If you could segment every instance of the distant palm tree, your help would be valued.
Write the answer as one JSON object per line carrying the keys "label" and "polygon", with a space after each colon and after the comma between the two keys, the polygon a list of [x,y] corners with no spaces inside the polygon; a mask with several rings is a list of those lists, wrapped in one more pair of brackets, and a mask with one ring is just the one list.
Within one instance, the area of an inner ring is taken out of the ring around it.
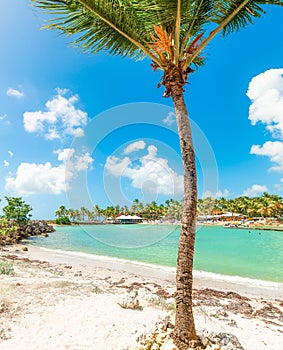
{"label": "distant palm tree", "polygon": [[64,205],[61,205],[57,211],[55,212],[55,216],[58,217],[63,217],[67,215],[68,211]]}
{"label": "distant palm tree", "polygon": [[70,208],[70,209],[67,210],[67,216],[73,221],[74,221],[76,217],[76,213],[75,210]]}
{"label": "distant palm tree", "polygon": [[255,17],[260,17],[264,12],[261,5],[265,4],[282,5],[282,1],[276,0],[233,0],[229,1],[217,0],[139,0],[33,0],[31,1],[51,15],[50,21],[45,28],[58,29],[67,35],[76,35],[73,44],[93,54],[105,50],[114,55],[126,56],[139,59],[147,56],[152,62],[153,70],[159,69],[163,70],[163,77],[159,85],[165,87],[164,97],[172,97],[175,109],[184,170],[184,206],[178,252],[177,273],[176,316],[174,334],[175,342],[180,349],[187,348],[190,340],[196,339],[196,335],[192,309],[192,275],[195,235],[197,194],[195,157],[190,124],[184,97],[184,88],[188,79],[188,75],[194,71],[193,67],[198,67],[204,63],[204,58],[199,55],[216,35],[221,32],[225,36],[251,23]]}
{"label": "distant palm tree", "polygon": [[80,209],[80,214],[83,222],[84,220],[85,222],[85,216],[87,216],[88,210],[86,207],[82,206]]}

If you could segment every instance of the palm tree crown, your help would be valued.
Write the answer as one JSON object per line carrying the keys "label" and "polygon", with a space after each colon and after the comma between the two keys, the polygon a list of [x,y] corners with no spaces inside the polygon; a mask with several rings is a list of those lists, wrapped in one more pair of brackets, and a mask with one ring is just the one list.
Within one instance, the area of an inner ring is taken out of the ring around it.
{"label": "palm tree crown", "polygon": [[[187,81],[187,75],[193,71],[192,66],[197,67],[203,63],[203,58],[200,54],[207,44],[221,31],[225,36],[253,22],[254,18],[259,17],[265,12],[261,6],[267,4],[282,5],[282,1],[278,0],[253,1],[249,0],[240,1],[204,0],[189,1],[173,0],[128,0],[124,1],[118,0],[31,0],[36,6],[43,9],[52,16],[44,28],[51,29],[57,29],[69,36],[74,35],[75,39],[72,43],[85,51],[94,54],[104,50],[114,55],[119,55],[139,59],[148,56],[152,61],[153,69],[161,68],[165,73],[176,66],[181,74],[180,84],[184,85]],[[167,72],[160,85],[166,85],[165,97],[171,96],[171,77]]]}

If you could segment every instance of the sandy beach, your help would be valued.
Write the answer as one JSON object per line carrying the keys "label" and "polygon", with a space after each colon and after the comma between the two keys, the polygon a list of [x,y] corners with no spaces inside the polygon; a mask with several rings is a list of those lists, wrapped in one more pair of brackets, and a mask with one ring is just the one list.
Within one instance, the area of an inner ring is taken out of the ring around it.
{"label": "sandy beach", "polygon": [[[90,349],[100,350],[123,349],[174,349],[174,345],[169,341],[170,327],[166,331],[164,342],[161,336],[156,335],[156,330],[174,322],[174,269],[158,267],[115,259],[47,250],[29,246],[27,251],[23,251],[23,245],[2,248],[0,252],[0,259],[13,263],[14,274],[0,274],[0,349],[38,350],[63,349],[79,350]],[[238,278],[227,279],[221,276],[196,272],[194,280],[194,311],[197,330],[199,335],[220,334],[232,334],[237,338],[243,349],[252,350],[280,350],[283,340],[283,285]],[[240,349],[232,342],[217,348],[224,349]],[[128,308],[132,301],[136,307]],[[214,349],[211,344],[206,349]],[[216,350],[218,345],[214,344]]]}

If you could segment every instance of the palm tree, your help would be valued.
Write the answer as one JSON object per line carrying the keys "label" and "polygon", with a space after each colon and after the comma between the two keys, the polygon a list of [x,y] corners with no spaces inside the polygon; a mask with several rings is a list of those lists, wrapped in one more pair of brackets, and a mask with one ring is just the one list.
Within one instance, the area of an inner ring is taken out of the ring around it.
{"label": "palm tree", "polygon": [[66,216],[68,211],[64,205],[61,205],[57,211],[55,212],[55,216],[58,217],[62,217]]}
{"label": "palm tree", "polygon": [[133,200],[133,203],[131,207],[131,212],[135,214],[138,214],[139,212],[140,207],[141,203],[138,198],[137,198]]}
{"label": "palm tree", "polygon": [[74,221],[76,217],[76,213],[74,209],[71,208],[67,210],[67,215],[74,223]]}
{"label": "palm tree", "polygon": [[85,222],[85,216],[87,215],[88,209],[86,207],[82,206],[80,209],[80,214],[83,222],[84,220]]}
{"label": "palm tree", "polygon": [[217,0],[139,0],[31,0],[37,7],[41,8],[51,15],[49,22],[44,28],[51,29],[57,29],[69,36],[76,35],[73,44],[93,54],[105,50],[111,54],[130,57],[137,59],[148,57],[152,62],[153,70],[159,69],[163,70],[163,77],[159,85],[165,87],[164,97],[172,97],[175,110],[184,170],[184,206],[179,244],[176,282],[177,286],[176,309],[176,317],[174,333],[175,344],[181,349],[188,346],[190,340],[196,339],[196,334],[192,310],[192,274],[195,236],[197,192],[195,158],[191,129],[184,97],[184,87],[187,82],[189,73],[194,72],[193,67],[197,67],[205,62],[200,55],[204,49],[219,32],[226,36],[253,22],[254,17],[260,17],[264,12],[262,4],[273,4],[282,5],[282,0],[233,0],[229,1]]}

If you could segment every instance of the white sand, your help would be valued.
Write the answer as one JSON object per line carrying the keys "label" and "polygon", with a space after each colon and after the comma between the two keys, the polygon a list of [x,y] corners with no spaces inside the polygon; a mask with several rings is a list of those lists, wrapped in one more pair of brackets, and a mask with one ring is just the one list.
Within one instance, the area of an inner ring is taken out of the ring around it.
{"label": "white sand", "polygon": [[[18,260],[14,261],[15,276],[0,275],[0,349],[31,350],[56,350],[66,349],[77,350],[90,349],[95,350],[140,349],[136,342],[139,335],[145,331],[149,331],[157,320],[170,313],[169,308],[164,309],[164,303],[150,302],[146,294],[171,296],[174,292],[174,270],[151,267],[115,260],[52,252],[29,246],[29,252],[22,252],[20,245],[17,252],[14,248],[1,252],[1,256],[15,255],[19,258],[25,258],[47,262],[43,263]],[[283,305],[282,285],[265,283],[261,285],[257,282],[252,287],[252,281],[245,280],[231,281],[224,280],[219,275],[217,280],[212,275],[200,276],[195,277],[195,289],[211,288],[223,291],[231,290],[250,297],[246,301],[237,297],[222,297],[196,292],[194,313],[198,332],[204,330],[235,334],[245,350],[281,350],[283,341]],[[144,310],[131,310],[120,307],[118,303],[121,298],[128,294],[130,289],[139,291],[139,300]],[[261,312],[264,308],[272,306],[270,316]],[[244,313],[251,307],[252,313]],[[241,311],[240,306],[248,306]]]}

